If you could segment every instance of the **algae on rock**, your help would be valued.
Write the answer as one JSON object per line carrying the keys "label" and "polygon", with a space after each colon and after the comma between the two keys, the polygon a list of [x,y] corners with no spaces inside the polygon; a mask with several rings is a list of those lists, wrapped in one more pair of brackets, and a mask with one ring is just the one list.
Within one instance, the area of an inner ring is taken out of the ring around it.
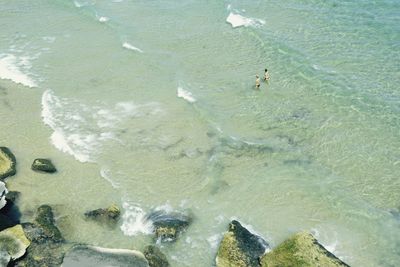
{"label": "algae on rock", "polygon": [[153,245],[150,245],[146,247],[144,251],[144,255],[149,263],[149,266],[152,267],[169,267],[170,265],[165,255],[161,252],[159,248]]}
{"label": "algae on rock", "polygon": [[38,208],[37,212],[36,217],[34,222],[41,228],[46,236],[56,242],[60,242],[64,240],[59,229],[55,226],[55,222],[53,213],[52,208],[48,205],[42,205]]}
{"label": "algae on rock", "polygon": [[36,158],[32,164],[31,169],[35,171],[47,172],[48,173],[53,173],[57,171],[51,160],[38,158],[37,160]]}
{"label": "algae on rock", "polygon": [[0,251],[6,251],[9,255],[11,260],[15,260],[23,256],[30,244],[30,242],[25,235],[25,234],[21,225],[17,225],[10,228],[8,228],[0,232]]}
{"label": "algae on rock", "polygon": [[260,262],[262,267],[333,267],[340,267],[349,266],[334,255],[328,251],[310,234],[306,232],[302,232],[297,234],[296,234],[282,243],[272,251],[263,255]]}
{"label": "algae on rock", "polygon": [[229,230],[224,236],[221,242],[216,258],[216,267],[259,267],[259,257],[262,256],[269,247],[266,241],[260,237],[252,233],[245,228],[237,221],[233,220],[229,225]]}
{"label": "algae on rock", "polygon": [[16,159],[12,152],[6,147],[0,147],[0,180],[3,180],[9,176],[15,175],[16,171]]}
{"label": "algae on rock", "polygon": [[115,224],[118,220],[120,216],[120,210],[117,205],[113,204],[107,208],[103,209],[102,208],[90,211],[89,211],[84,214],[86,218],[109,224]]}

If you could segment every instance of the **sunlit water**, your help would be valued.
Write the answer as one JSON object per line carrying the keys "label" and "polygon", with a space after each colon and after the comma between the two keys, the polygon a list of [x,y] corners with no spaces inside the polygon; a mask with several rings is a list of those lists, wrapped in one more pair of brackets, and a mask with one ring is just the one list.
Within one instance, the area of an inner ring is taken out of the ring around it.
{"label": "sunlit water", "polygon": [[[161,245],[173,266],[211,266],[221,237],[231,219],[238,218],[275,246],[293,233],[302,230],[310,231],[335,254],[352,266],[398,266],[400,259],[400,176],[400,73],[400,5],[398,1],[205,1],[60,1],[17,1],[0,2],[0,86],[1,144],[10,147],[18,159],[18,175],[8,180],[9,189],[22,191],[21,208],[24,220],[29,220],[38,205],[47,203],[53,206],[58,216],[57,223],[67,239],[107,247],[141,249],[152,240],[149,226],[143,219],[146,213],[155,208],[189,212],[195,221],[176,243]],[[115,202],[123,211],[123,218],[114,230],[83,220],[83,213],[88,210],[106,206]],[[30,163],[37,157],[51,157],[59,171],[56,175],[37,174],[30,171]],[[269,84],[262,83],[260,92],[253,90],[256,74],[263,75],[264,68],[268,68],[271,76]]]}

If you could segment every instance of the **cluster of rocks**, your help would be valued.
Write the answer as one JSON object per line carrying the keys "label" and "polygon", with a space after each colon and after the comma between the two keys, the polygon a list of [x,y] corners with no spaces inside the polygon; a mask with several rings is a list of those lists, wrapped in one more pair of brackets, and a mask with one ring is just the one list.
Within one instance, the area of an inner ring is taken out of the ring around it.
{"label": "cluster of rocks", "polygon": [[[166,267],[170,266],[166,257],[156,244],[148,245],[143,252],[133,250],[104,248],[71,242],[65,240],[55,221],[52,208],[48,205],[41,205],[37,210],[33,221],[20,223],[17,204],[19,192],[8,192],[4,179],[16,173],[16,159],[9,149],[0,146],[0,266],[19,266],[23,267],[38,266],[62,266],[66,267],[85,266],[109,266]],[[349,266],[323,247],[311,234],[304,232],[297,233],[272,250],[269,245],[264,239],[245,228],[240,222],[233,220],[230,224],[220,243],[215,259],[216,267],[286,267],[305,266],[338,267]],[[154,240],[155,244],[175,242],[184,231],[188,228],[192,221],[192,216],[180,213],[156,210],[149,213],[145,220],[152,221]],[[116,226],[120,218],[121,212],[117,205],[113,204],[106,208],[100,208],[86,212],[82,215],[88,220],[110,226]],[[49,159],[36,159],[31,166],[34,171],[53,173],[56,169]]]}
{"label": "cluster of rocks", "polygon": [[216,262],[216,267],[298,267],[344,267],[348,265],[336,257],[322,246],[310,233],[304,232],[297,233],[272,250],[271,251],[268,243],[259,236],[252,233],[240,224],[238,221],[234,220],[229,225],[229,229],[224,235],[217,253]]}

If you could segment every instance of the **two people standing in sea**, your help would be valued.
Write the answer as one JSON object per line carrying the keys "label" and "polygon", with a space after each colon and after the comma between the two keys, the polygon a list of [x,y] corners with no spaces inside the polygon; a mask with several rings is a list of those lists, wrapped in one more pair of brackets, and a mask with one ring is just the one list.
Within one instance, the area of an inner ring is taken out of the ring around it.
{"label": "two people standing in sea", "polygon": [[[267,69],[265,69],[264,76],[263,80],[267,83],[269,82],[270,77],[269,73]],[[260,82],[260,78],[257,73],[256,77],[256,81],[255,82],[256,89],[260,89],[259,88],[261,84]]]}

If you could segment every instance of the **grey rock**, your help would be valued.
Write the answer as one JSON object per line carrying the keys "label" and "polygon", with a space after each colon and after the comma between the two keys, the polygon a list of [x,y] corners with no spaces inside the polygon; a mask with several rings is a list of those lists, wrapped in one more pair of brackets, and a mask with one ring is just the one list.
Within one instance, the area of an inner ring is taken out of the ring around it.
{"label": "grey rock", "polygon": [[149,267],[147,260],[141,252],[133,250],[121,249],[113,249],[105,248],[83,245],[76,245],[69,250],[66,254],[64,258],[62,266],[65,267],[90,266],[103,267]]}

